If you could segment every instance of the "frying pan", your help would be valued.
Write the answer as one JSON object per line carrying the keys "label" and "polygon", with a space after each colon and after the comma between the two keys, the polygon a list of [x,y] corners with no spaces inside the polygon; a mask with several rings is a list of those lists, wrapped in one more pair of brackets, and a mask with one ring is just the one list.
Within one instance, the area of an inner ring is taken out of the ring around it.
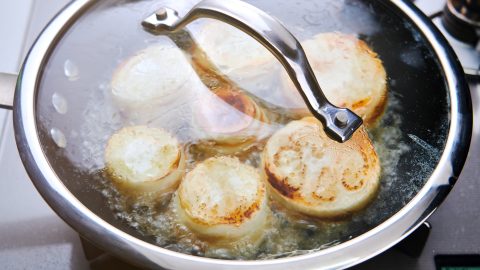
{"label": "frying pan", "polygon": [[[451,189],[459,175],[467,155],[472,129],[472,111],[470,98],[465,79],[455,55],[443,37],[427,18],[408,1],[347,0],[339,1],[277,1],[261,0],[248,2],[284,23],[286,28],[299,40],[305,40],[317,33],[338,31],[355,34],[369,44],[382,60],[388,75],[389,103],[379,128],[371,130],[371,136],[382,159],[382,176],[379,194],[369,207],[346,221],[341,232],[322,242],[311,243],[309,251],[257,260],[229,260],[208,258],[181,253],[159,246],[151,235],[143,234],[124,221],[107,203],[110,194],[102,194],[93,182],[103,183],[102,175],[93,173],[102,167],[102,155],[96,149],[103,145],[109,134],[125,124],[108,101],[108,83],[116,66],[124,59],[150,44],[164,40],[168,36],[154,36],[143,29],[140,23],[164,6],[177,10],[180,18],[185,17],[196,1],[105,1],[79,0],[71,3],[48,25],[31,49],[18,76],[13,105],[17,145],[23,162],[32,181],[43,197],[58,214],[84,237],[100,247],[140,266],[153,268],[160,266],[171,269],[244,269],[248,268],[269,269],[288,268],[295,269],[344,268],[361,262],[387,249],[405,237],[424,221],[439,205]],[[9,95],[13,90],[12,76],[2,75],[0,96],[5,107],[13,107]],[[199,26],[194,22],[186,26],[193,34]],[[323,99],[318,91],[312,91],[317,101]],[[314,100],[305,99],[310,105]],[[315,115],[327,122],[321,115]]]}

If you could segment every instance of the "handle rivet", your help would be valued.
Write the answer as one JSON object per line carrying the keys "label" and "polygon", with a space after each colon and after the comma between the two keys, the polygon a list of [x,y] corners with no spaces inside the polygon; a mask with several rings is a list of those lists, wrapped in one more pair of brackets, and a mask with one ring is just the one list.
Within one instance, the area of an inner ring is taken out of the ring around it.
{"label": "handle rivet", "polygon": [[345,127],[348,123],[348,116],[346,112],[342,111],[341,111],[337,113],[335,117],[335,124],[339,127]]}
{"label": "handle rivet", "polygon": [[159,20],[163,20],[167,18],[168,14],[166,9],[164,8],[162,8],[158,10],[155,14],[156,14],[156,18]]}

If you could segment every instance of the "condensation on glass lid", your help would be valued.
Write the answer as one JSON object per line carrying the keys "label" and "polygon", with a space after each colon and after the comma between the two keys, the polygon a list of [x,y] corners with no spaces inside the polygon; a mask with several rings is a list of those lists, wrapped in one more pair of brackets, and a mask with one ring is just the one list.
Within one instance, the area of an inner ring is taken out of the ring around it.
{"label": "condensation on glass lid", "polygon": [[75,81],[79,79],[80,73],[79,67],[78,67],[76,63],[69,59],[67,59],[64,63],[64,75],[71,81]]}
{"label": "condensation on glass lid", "polygon": [[51,137],[57,146],[61,148],[65,148],[67,145],[67,140],[63,132],[56,128],[52,128],[50,131],[50,133]]}
{"label": "condensation on glass lid", "polygon": [[52,104],[57,112],[60,114],[66,114],[68,110],[68,103],[66,99],[60,94],[56,92],[55,92],[52,97]]}

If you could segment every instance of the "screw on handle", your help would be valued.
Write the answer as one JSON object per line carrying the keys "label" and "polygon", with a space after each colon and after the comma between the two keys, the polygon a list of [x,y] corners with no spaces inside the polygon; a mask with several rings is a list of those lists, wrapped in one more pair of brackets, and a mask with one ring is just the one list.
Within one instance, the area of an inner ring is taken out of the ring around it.
{"label": "screw on handle", "polygon": [[323,123],[326,132],[331,138],[340,142],[346,142],[363,123],[362,119],[350,110],[336,107],[328,101],[318,83],[304,51],[297,39],[278,21],[262,11],[253,6],[238,0],[204,0],[193,7],[184,17],[180,18],[175,10],[168,8],[162,8],[144,20],[142,24],[146,30],[154,34],[173,32],[181,29],[192,21],[201,18],[211,18],[225,22],[243,31],[254,38],[269,50],[282,64],[313,115]]}

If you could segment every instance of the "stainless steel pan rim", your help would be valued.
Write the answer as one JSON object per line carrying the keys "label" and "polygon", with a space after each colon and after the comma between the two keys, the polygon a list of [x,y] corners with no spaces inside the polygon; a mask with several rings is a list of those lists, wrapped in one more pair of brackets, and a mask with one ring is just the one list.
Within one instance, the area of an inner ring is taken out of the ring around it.
{"label": "stainless steel pan rim", "polygon": [[34,184],[46,201],[60,216],[83,236],[94,243],[120,257],[147,267],[154,267],[160,265],[167,268],[184,269],[249,269],[253,267],[257,269],[278,269],[280,265],[284,269],[330,269],[345,268],[366,260],[382,252],[395,244],[405,237],[423,222],[443,200],[450,190],[458,177],[467,156],[472,130],[472,111],[469,91],[459,64],[452,50],[443,37],[427,18],[412,4],[405,0],[394,0],[384,3],[408,16],[430,43],[442,67],[448,86],[450,98],[450,123],[448,139],[444,151],[436,168],[427,183],[411,201],[397,213],[375,228],[353,239],[333,247],[306,255],[272,260],[250,261],[230,261],[197,257],[174,252],[139,240],[110,225],[97,216],[76,199],[54,172],[42,150],[36,127],[36,96],[43,66],[58,41],[69,27],[96,1],[93,0],[78,0],[71,3],[48,25],[31,50],[22,68],[16,90],[14,109],[14,121],[17,145],[24,164]]}

